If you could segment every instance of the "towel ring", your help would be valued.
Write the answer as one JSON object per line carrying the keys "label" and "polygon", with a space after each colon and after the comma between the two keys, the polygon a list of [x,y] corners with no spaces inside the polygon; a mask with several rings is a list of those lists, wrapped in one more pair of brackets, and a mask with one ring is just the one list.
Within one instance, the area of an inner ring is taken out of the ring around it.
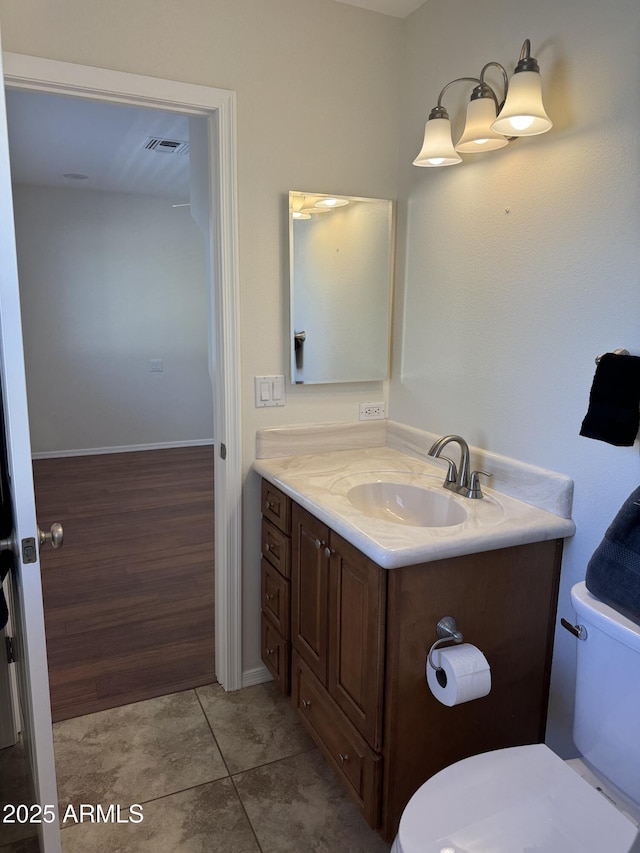
{"label": "towel ring", "polygon": [[[614,353],[612,354],[619,355],[630,355],[629,351],[626,349],[622,348],[618,348],[612,352]],[[602,355],[598,355],[595,359],[595,363],[597,364],[601,361]]]}

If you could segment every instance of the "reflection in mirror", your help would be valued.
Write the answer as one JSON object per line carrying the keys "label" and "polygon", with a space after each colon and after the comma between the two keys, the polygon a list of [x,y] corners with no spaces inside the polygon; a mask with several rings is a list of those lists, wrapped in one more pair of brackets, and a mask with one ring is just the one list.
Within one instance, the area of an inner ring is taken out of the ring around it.
{"label": "reflection in mirror", "polygon": [[299,384],[374,381],[388,378],[389,363],[394,231],[393,203],[389,200],[330,195],[306,192],[289,192],[291,338],[292,356],[291,363],[292,383]]}

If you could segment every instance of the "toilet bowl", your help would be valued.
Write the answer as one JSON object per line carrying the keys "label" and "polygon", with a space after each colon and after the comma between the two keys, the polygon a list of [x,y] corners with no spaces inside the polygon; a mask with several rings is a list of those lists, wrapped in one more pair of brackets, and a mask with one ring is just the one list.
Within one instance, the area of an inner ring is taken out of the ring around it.
{"label": "toilet bowl", "polygon": [[391,853],[640,853],[640,775],[638,722],[640,715],[640,627],[593,597],[582,582],[572,589],[572,601],[584,629],[577,656],[576,718],[573,738],[588,762],[576,758],[565,762],[542,743],[492,751],[465,758],[434,775],[417,790],[404,810]]}

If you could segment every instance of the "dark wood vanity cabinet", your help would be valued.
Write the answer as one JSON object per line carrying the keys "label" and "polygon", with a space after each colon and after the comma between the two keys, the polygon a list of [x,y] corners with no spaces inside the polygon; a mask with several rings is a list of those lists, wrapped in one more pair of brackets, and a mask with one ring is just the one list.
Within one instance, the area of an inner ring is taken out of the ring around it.
{"label": "dark wood vanity cabinet", "polygon": [[290,614],[291,533],[291,499],[264,479],[261,486],[262,509],[261,536],[261,635],[262,659],[282,692],[287,696],[290,691],[291,655],[290,632],[291,619]]}
{"label": "dark wood vanity cabinet", "polygon": [[386,577],[379,567],[306,511],[294,504],[292,511],[292,641],[294,650],[292,664],[292,701],[302,716],[305,724],[372,826],[378,826],[382,776],[382,721]]}
{"label": "dark wood vanity cabinet", "polygon": [[296,652],[327,691],[340,710],[374,749],[380,750],[382,739],[382,703],[383,693],[386,586],[386,574],[374,563],[303,509],[294,504],[292,515],[292,640]]}
{"label": "dark wood vanity cabinet", "polygon": [[[390,570],[383,569],[294,502],[291,506],[291,699],[305,725],[372,827],[390,841],[395,834],[402,811],[414,791],[428,778],[455,761],[483,751],[544,740],[562,539],[489,551]],[[481,649],[491,665],[492,689],[487,697],[452,707],[443,706],[431,693],[425,679],[426,654],[436,638],[435,626],[443,616],[454,616],[465,640]],[[263,623],[275,624],[265,611],[263,599]]]}

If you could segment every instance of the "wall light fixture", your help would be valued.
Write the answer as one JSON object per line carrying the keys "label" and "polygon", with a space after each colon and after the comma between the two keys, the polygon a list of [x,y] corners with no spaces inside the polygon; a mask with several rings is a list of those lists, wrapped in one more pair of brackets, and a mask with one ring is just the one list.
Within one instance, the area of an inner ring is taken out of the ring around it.
{"label": "wall light fixture", "polygon": [[[413,164],[422,167],[433,167],[455,165],[462,161],[461,153],[479,153],[502,148],[515,138],[541,134],[551,129],[552,123],[545,111],[542,100],[542,83],[537,60],[530,56],[530,39],[525,39],[519,59],[510,82],[505,68],[497,62],[489,62],[482,68],[479,78],[467,77],[456,78],[445,85],[439,95],[436,107],[431,110],[426,124],[423,145]],[[475,83],[467,109],[465,126],[462,135],[454,147],[452,139],[450,119],[446,108],[442,106],[443,95],[450,86],[460,82]],[[486,83],[484,77],[490,66],[500,70],[503,80],[504,95],[500,102],[494,89]]]}

